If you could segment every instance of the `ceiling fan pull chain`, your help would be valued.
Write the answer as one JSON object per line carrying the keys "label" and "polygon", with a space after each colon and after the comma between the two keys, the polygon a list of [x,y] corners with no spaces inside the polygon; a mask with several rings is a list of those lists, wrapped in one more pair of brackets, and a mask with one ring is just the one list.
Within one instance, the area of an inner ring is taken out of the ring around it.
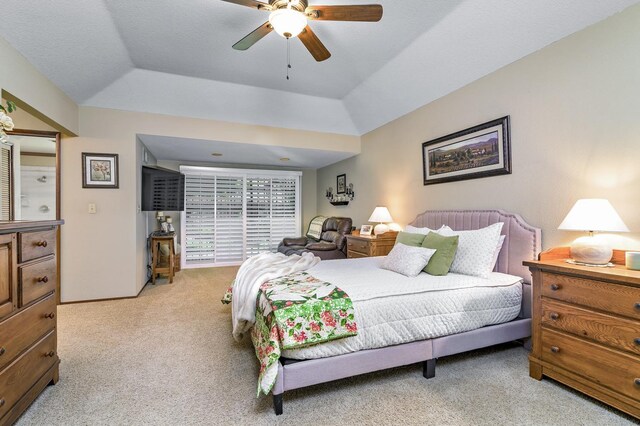
{"label": "ceiling fan pull chain", "polygon": [[289,71],[292,67],[291,68],[290,53],[290,38],[287,38],[287,68],[286,79],[288,80],[290,79],[289,75]]}

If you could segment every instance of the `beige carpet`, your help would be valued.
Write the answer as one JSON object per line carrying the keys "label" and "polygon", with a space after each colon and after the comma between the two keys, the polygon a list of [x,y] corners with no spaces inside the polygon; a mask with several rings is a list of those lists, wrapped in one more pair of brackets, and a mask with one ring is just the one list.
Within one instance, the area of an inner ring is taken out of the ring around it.
{"label": "beige carpet", "polygon": [[19,421],[21,425],[156,425],[369,424],[405,424],[460,425],[496,424],[565,425],[618,425],[632,423],[630,418],[547,379],[539,382],[529,378],[526,352],[522,347],[507,345],[439,360],[435,379],[423,380],[419,364],[318,386],[285,394],[284,416],[273,415],[271,397],[255,398],[257,365],[249,342],[236,344],[230,336],[230,310],[218,301],[235,273],[235,268],[181,271],[172,285],[162,281],[156,286],[148,286],[137,299],[68,305],[59,307],[59,353],[62,360],[60,382],[44,392]]}

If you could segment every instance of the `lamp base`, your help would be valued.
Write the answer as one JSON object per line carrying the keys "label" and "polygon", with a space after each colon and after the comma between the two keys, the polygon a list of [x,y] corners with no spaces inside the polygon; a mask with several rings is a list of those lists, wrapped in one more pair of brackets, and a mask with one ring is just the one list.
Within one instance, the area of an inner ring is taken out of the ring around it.
{"label": "lamp base", "polygon": [[596,237],[592,236],[586,236],[576,239],[571,246],[571,255],[574,261],[582,264],[595,265],[607,265],[613,257],[613,249],[605,242],[600,240]]}
{"label": "lamp base", "polygon": [[377,225],[376,225],[374,229],[374,234],[377,235],[383,234],[389,231],[389,226],[385,224],[381,223]]}

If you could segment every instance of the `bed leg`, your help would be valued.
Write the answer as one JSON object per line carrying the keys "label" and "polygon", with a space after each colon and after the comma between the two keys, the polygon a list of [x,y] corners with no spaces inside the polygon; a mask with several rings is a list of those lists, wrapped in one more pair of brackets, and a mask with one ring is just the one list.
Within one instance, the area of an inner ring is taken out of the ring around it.
{"label": "bed leg", "polygon": [[423,376],[428,379],[436,377],[435,376],[436,359],[429,359],[431,360],[424,361],[423,364]]}
{"label": "bed leg", "polygon": [[530,338],[525,338],[523,341],[523,345],[526,350],[531,351],[532,349],[532,339]]}
{"label": "bed leg", "polygon": [[273,403],[276,416],[277,415],[282,415],[283,413],[283,394],[273,395],[273,396]]}

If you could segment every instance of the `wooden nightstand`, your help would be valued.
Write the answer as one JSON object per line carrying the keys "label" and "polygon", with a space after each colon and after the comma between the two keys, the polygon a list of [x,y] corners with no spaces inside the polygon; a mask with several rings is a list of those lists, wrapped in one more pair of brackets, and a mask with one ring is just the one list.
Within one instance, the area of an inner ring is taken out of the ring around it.
{"label": "wooden nightstand", "polygon": [[533,272],[532,351],[530,355],[530,376],[538,380],[547,376],[636,417],[640,419],[640,272],[628,270],[619,264],[612,268],[599,268],[571,265],[553,255],[553,249],[548,256],[541,254],[541,261],[523,262]]}
{"label": "wooden nightstand", "polygon": [[397,237],[398,232],[388,232],[379,236],[362,236],[358,234],[347,235],[347,257],[350,258],[372,257],[379,256],[385,256],[390,252],[394,245]]}

